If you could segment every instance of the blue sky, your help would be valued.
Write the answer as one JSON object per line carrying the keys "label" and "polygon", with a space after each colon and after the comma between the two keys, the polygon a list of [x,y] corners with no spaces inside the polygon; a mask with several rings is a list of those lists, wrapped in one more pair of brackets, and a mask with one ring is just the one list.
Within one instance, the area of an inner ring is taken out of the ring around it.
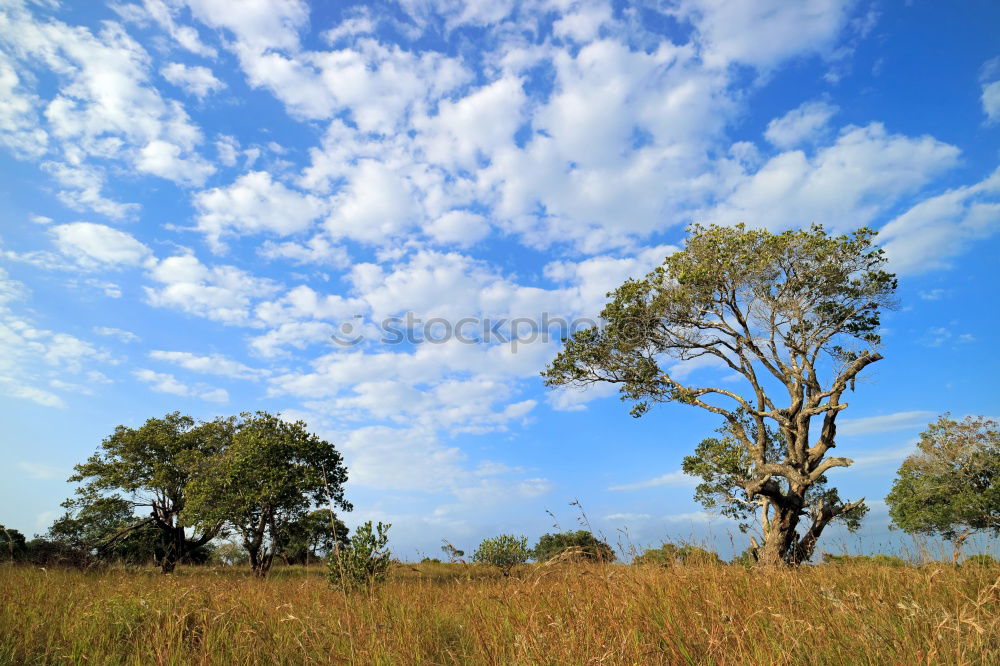
{"label": "blue sky", "polygon": [[[44,531],[71,490],[64,478],[116,427],[177,410],[203,418],[265,408],[303,419],[343,450],[350,469],[351,525],[370,518],[392,522],[393,545],[401,555],[436,554],[443,538],[467,549],[501,530],[539,534],[577,521],[569,502],[579,498],[595,530],[645,546],[670,537],[708,539],[728,553],[732,525],[699,510],[679,463],[718,423],[692,407],[664,406],[636,421],[612,392],[566,393],[545,390],[537,374],[558,350],[557,340],[385,344],[379,339],[378,322],[411,311],[418,319],[594,317],[611,287],[649,270],[677,247],[689,222],[737,223],[778,230],[820,222],[836,232],[873,225],[900,279],[900,308],[884,317],[884,360],[872,368],[842,413],[839,449],[857,465],[830,475],[846,497],[866,496],[874,507],[860,540],[833,533],[827,548],[895,548],[882,499],[920,429],[942,412],[996,415],[997,236],[1000,225],[1000,7],[995,3],[686,0],[642,3],[554,0],[482,2],[308,3],[295,0],[166,0],[83,2],[0,0],[0,410],[6,427],[0,441],[2,522],[30,534]],[[691,366],[674,370],[704,384],[726,378],[718,367]],[[333,334],[362,338],[354,345],[334,344]]]}

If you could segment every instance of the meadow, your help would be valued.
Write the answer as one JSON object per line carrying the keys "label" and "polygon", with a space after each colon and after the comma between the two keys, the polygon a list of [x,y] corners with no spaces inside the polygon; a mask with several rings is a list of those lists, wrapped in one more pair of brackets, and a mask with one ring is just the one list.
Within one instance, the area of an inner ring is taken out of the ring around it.
{"label": "meadow", "polygon": [[989,566],[830,564],[757,574],[739,566],[670,567],[568,564],[522,566],[508,579],[482,566],[438,564],[396,565],[388,582],[367,592],[344,592],[328,584],[320,567],[277,567],[267,580],[254,579],[241,570],[223,567],[183,567],[167,577],[148,569],[83,571],[0,565],[0,664],[691,664],[1000,664],[1000,568]]}

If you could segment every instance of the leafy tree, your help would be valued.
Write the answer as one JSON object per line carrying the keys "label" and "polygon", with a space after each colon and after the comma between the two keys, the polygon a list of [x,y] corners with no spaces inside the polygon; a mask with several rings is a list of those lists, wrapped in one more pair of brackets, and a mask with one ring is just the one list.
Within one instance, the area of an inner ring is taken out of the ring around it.
{"label": "leafy tree", "polygon": [[999,560],[988,554],[975,554],[967,557],[961,562],[962,566],[996,567],[1000,565],[1000,560]]}
{"label": "leafy tree", "polygon": [[505,577],[509,576],[512,569],[516,566],[525,563],[531,555],[527,545],[527,537],[504,534],[491,539],[484,540],[478,547],[473,556],[473,561],[491,565],[497,567]]}
{"label": "leafy tree", "polygon": [[364,589],[380,583],[387,578],[391,562],[391,552],[386,548],[388,541],[388,530],[392,525],[379,522],[374,529],[370,520],[357,528],[345,548],[335,547],[328,556],[328,578],[332,584],[349,589]]}
{"label": "leafy tree", "polygon": [[886,499],[891,517],[895,524],[906,532],[941,536],[953,542],[953,562],[958,561],[963,543],[972,534],[978,532],[1000,533],[1000,427],[997,422],[983,417],[968,417],[958,422],[945,413],[921,434],[917,452],[902,463],[892,488]]}
{"label": "leafy tree", "polygon": [[441,549],[447,557],[450,563],[464,563],[463,557],[466,553],[462,550],[457,548],[445,540],[443,540],[444,542]]}
{"label": "leafy tree", "polygon": [[299,564],[308,565],[312,560],[316,560],[331,552],[338,545],[346,545],[349,529],[333,513],[330,509],[317,509],[288,525],[286,539],[280,554],[283,560],[288,564]]}
{"label": "leafy tree", "polygon": [[[727,424],[717,430],[722,437],[704,439],[697,446],[694,454],[683,459],[682,468],[685,473],[701,479],[695,491],[695,499],[708,509],[736,520],[741,531],[746,532],[752,528],[759,528],[765,541],[772,522],[771,503],[761,498],[751,498],[746,489],[754,486],[754,455],[732,433],[731,426]],[[810,516],[814,523],[822,519],[824,507],[844,505],[837,490],[829,487],[825,476],[821,476],[805,491],[802,513]],[[857,531],[868,508],[865,504],[855,503],[853,507],[839,513],[829,522],[842,522],[851,533]],[[767,428],[765,443],[765,460],[778,460],[782,454],[780,439],[771,428]],[[757,442],[756,425],[741,412],[742,427]],[[755,562],[760,547],[755,537],[751,536],[750,558]],[[813,548],[815,540],[795,546]],[[813,553],[800,553],[800,559],[804,559]]]}
{"label": "leafy tree", "polygon": [[864,555],[837,555],[829,553],[822,553],[822,563],[827,564],[854,565],[871,565],[887,567],[906,567],[911,565],[901,557],[882,554],[877,554],[868,556]]}
{"label": "leafy tree", "polygon": [[249,560],[248,552],[240,545],[231,541],[223,541],[220,543],[216,543],[211,553],[210,561],[214,564],[225,566],[237,566],[246,564]]}
{"label": "leafy tree", "polygon": [[586,530],[549,534],[542,535],[532,552],[534,559],[540,562],[563,556],[584,560],[603,562],[610,562],[616,559],[614,551],[605,541],[597,539],[592,533]]}
{"label": "leafy tree", "polygon": [[302,421],[291,423],[267,412],[243,413],[229,444],[220,453],[192,458],[193,475],[186,489],[188,496],[184,517],[207,530],[225,522],[237,531],[248,554],[252,571],[261,578],[267,575],[275,557],[294,535],[295,524],[304,519],[314,505],[336,505],[348,512],[352,507],[343,497],[343,485],[348,475],[340,454],[332,444],[309,432]]}
{"label": "leafy tree", "polygon": [[[640,416],[657,403],[672,402],[698,407],[723,417],[730,435],[746,450],[749,466],[739,483],[749,502],[759,503],[769,517],[758,559],[759,565],[797,564],[810,557],[821,533],[830,522],[862,505],[831,497],[815,501],[803,534],[797,529],[809,503],[808,494],[832,468],[850,466],[851,459],[827,456],[836,443],[836,418],[848,405],[841,400],[864,369],[878,360],[880,310],[889,306],[898,281],[884,269],[886,259],[868,228],[843,236],[830,236],[820,226],[778,234],[739,227],[691,227],[684,249],[673,254],[642,280],[629,280],[613,292],[601,315],[604,325],[575,332],[543,375],[549,386],[583,386],[597,382],[618,383],[623,400],[633,401],[632,415]],[[736,374],[742,386],[699,386],[688,382],[674,363],[707,359]],[[769,424],[775,428],[780,446],[773,452],[767,437]],[[816,440],[809,437],[813,418],[822,420]]]}
{"label": "leafy tree", "polygon": [[723,564],[721,558],[714,552],[691,545],[678,545],[670,543],[664,543],[660,548],[648,550],[634,559],[633,564],[640,565],[673,566],[683,565],[690,566],[706,566]]}
{"label": "leafy tree", "polygon": [[26,550],[26,540],[23,534],[17,530],[12,528],[8,528],[0,523],[0,560],[7,559],[14,561],[23,557]]}
{"label": "leafy tree", "polygon": [[[147,516],[137,521],[123,521],[120,526],[123,531],[142,529],[148,526],[160,531],[163,548],[159,562],[163,573],[172,572],[179,561],[210,541],[219,532],[221,521],[202,524],[199,531],[193,531],[181,516],[187,501],[185,489],[191,478],[187,460],[193,455],[209,457],[224,449],[232,432],[231,422],[223,419],[199,424],[190,417],[175,412],[160,418],[152,418],[136,429],[120,426],[86,462],[75,466],[76,473],[68,480],[85,483],[77,490],[78,497],[65,505],[70,513],[76,510],[85,516],[101,515],[108,506],[101,503],[107,500],[128,508],[129,515],[137,509],[149,510]],[[93,530],[81,528],[80,534],[101,535],[102,539],[112,537],[97,526]],[[99,542],[88,542],[88,547],[99,547]]]}

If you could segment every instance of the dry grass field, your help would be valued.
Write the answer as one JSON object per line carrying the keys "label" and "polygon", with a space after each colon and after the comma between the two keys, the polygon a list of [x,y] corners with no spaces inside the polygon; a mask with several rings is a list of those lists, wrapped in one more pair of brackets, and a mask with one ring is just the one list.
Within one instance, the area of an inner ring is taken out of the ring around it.
{"label": "dry grass field", "polygon": [[479,567],[456,565],[398,566],[389,582],[369,593],[346,594],[328,585],[320,568],[282,568],[262,582],[233,569],[188,568],[166,577],[144,570],[72,571],[0,566],[0,664],[11,664],[497,664],[1000,664],[1000,569],[993,567],[931,565],[917,568],[851,564],[812,566],[758,577],[737,566],[657,568],[656,567],[563,565],[523,567],[507,580]]}

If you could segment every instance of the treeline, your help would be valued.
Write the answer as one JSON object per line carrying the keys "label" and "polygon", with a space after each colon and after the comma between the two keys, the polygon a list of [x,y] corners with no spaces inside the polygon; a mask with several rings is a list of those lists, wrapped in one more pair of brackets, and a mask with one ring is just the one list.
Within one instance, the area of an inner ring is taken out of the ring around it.
{"label": "treeline", "polygon": [[[82,566],[101,562],[156,563],[164,573],[172,572],[179,563],[203,563],[213,559],[246,560],[255,575],[266,576],[276,558],[292,564],[323,556],[340,543],[346,543],[347,530],[334,511],[353,509],[342,493],[348,473],[335,446],[308,431],[304,422],[288,422],[264,411],[200,422],[176,412],[150,419],[137,429],[119,425],[90,458],[76,466],[70,481],[79,484],[74,495],[63,503],[65,512],[44,535],[28,541],[17,530],[0,530],[0,550],[12,559],[44,565],[59,563]],[[221,540],[233,539],[228,548]]]}

